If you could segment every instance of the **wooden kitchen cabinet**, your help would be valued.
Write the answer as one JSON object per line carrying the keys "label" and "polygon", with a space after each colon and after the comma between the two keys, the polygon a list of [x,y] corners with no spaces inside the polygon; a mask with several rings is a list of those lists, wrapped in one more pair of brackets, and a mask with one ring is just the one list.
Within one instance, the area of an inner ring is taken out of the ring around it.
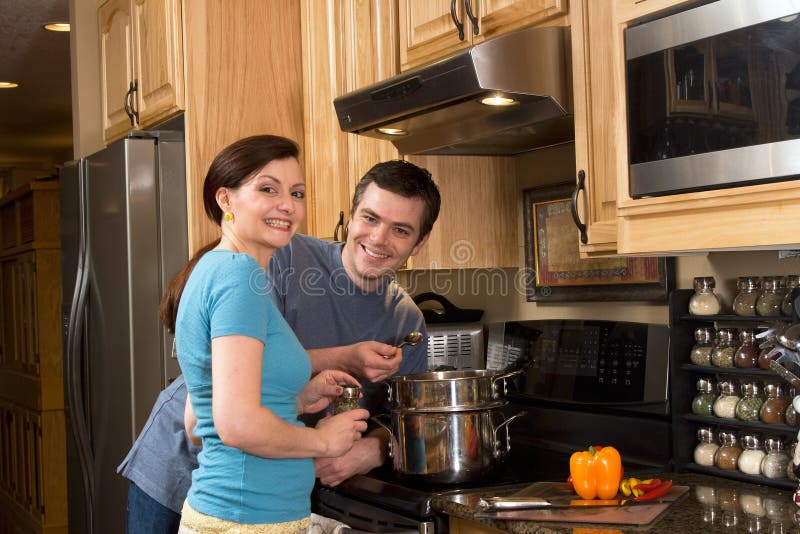
{"label": "wooden kitchen cabinet", "polygon": [[580,242],[580,251],[583,256],[591,256],[615,254],[617,247],[617,175],[627,174],[627,151],[616,141],[626,135],[624,101],[617,97],[618,88],[624,87],[622,59],[618,54],[621,44],[613,9],[609,9],[608,5],[590,0],[572,0],[570,12],[574,109],[576,170],[578,185],[583,184],[583,191],[577,196],[579,217],[586,228]]}
{"label": "wooden kitchen cabinet", "polygon": [[36,180],[11,192],[0,200],[0,233],[2,240],[0,253],[0,396],[0,533],[63,533],[67,528],[66,468],[61,325],[61,290],[58,181],[54,180]]}
{"label": "wooden kitchen cabinet", "polygon": [[103,126],[105,141],[109,142],[122,137],[133,128],[144,128],[155,125],[184,108],[183,38],[181,0],[107,0],[98,9],[101,64],[101,93]]}
{"label": "wooden kitchen cabinet", "polygon": [[519,197],[514,159],[504,157],[454,156],[407,156],[407,160],[429,170],[441,193],[441,210],[428,241],[417,256],[412,257],[410,267],[416,269],[515,268],[520,266],[520,253],[517,241],[517,229]]}
{"label": "wooden kitchen cabinet", "polygon": [[302,4],[304,133],[305,149],[303,156],[308,193],[306,225],[308,234],[324,239],[344,239],[344,228],[337,223],[347,224],[353,192],[360,177],[376,163],[398,158],[398,153],[390,142],[341,132],[332,101],[340,95],[397,74],[397,2],[382,0],[333,0],[322,2],[315,0],[303,0]]}
{"label": "wooden kitchen cabinet", "polygon": [[401,0],[399,17],[400,31],[400,53],[401,69],[406,70],[451,55],[460,50],[501,34],[526,27],[545,23],[556,24],[553,20],[563,16],[568,12],[567,0]]}
{"label": "wooden kitchen cabinet", "polygon": [[614,8],[617,21],[621,23],[626,23],[640,18],[652,16],[664,11],[680,7],[685,4],[688,4],[695,0],[615,0]]}

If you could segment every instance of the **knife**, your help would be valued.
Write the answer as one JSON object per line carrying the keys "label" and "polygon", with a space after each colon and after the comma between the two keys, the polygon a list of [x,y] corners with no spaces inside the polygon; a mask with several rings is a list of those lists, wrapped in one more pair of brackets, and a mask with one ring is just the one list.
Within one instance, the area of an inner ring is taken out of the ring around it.
{"label": "knife", "polygon": [[590,504],[583,500],[576,500],[568,502],[552,502],[544,498],[530,497],[490,497],[479,499],[477,507],[482,512],[494,512],[539,509],[539,510],[566,509],[618,508],[632,506],[663,504],[670,504],[675,501],[659,499],[636,501],[632,499],[613,500],[601,500]]}

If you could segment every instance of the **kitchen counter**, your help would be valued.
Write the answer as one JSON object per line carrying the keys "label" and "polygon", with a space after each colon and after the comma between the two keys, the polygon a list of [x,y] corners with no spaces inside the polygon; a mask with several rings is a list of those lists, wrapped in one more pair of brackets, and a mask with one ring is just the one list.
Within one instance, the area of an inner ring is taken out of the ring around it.
{"label": "kitchen counter", "polygon": [[476,506],[477,496],[469,494],[440,496],[434,498],[432,502],[433,509],[451,516],[451,523],[461,528],[455,532],[471,532],[479,525],[486,527],[484,533],[493,531],[526,534],[572,534],[575,528],[602,529],[611,534],[651,532],[668,533],[712,531],[717,532],[800,532],[800,509],[792,503],[792,495],[790,491],[699,474],[673,474],[669,476],[675,485],[688,486],[689,491],[652,522],[643,526],[636,526],[584,523],[564,523],[545,521],[508,521],[475,516],[478,511]]}

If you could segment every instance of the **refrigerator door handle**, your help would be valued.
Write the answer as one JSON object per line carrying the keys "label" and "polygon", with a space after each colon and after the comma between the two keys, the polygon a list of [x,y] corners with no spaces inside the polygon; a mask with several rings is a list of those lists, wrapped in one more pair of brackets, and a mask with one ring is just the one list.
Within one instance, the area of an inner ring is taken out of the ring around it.
{"label": "refrigerator door handle", "polygon": [[78,198],[79,226],[78,263],[74,293],[72,297],[67,338],[66,366],[68,374],[66,382],[66,395],[71,415],[70,420],[81,468],[81,476],[85,495],[87,526],[91,534],[93,522],[92,514],[94,495],[92,468],[93,462],[86,414],[84,413],[82,376],[83,352],[81,348],[86,312],[86,300],[88,289],[87,264],[88,260],[86,197],[87,192],[86,181],[87,161],[82,159],[79,165],[78,182],[79,193]]}

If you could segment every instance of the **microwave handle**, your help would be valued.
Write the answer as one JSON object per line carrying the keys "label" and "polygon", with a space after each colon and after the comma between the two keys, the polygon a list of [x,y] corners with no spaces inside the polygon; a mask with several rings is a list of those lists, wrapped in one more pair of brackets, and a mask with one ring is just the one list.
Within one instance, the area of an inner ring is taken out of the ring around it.
{"label": "microwave handle", "polygon": [[577,177],[578,178],[576,187],[572,194],[570,207],[573,220],[580,233],[580,239],[581,243],[586,244],[588,241],[588,237],[585,224],[581,222],[577,209],[578,195],[581,190],[585,190],[585,174],[584,170],[579,170]]}

